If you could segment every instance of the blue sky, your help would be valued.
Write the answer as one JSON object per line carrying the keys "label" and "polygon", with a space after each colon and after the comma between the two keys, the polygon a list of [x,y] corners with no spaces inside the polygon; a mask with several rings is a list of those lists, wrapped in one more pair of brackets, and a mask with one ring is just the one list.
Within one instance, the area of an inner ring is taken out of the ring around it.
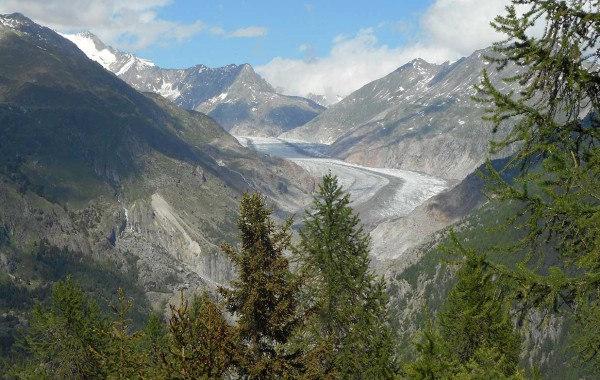
{"label": "blue sky", "polygon": [[39,23],[64,33],[90,30],[109,45],[153,61],[159,66],[169,68],[184,68],[199,64],[215,67],[231,64],[250,63],[258,73],[283,93],[295,95],[321,94],[329,97],[344,96],[369,82],[385,75],[414,58],[422,58],[430,62],[439,63],[471,54],[474,50],[486,47],[499,38],[488,24],[494,17],[501,13],[508,0],[324,0],[318,1],[226,0],[1,0],[0,13],[20,12]]}
{"label": "blue sky", "polygon": [[[432,1],[415,0],[403,1],[394,0],[366,2],[362,1],[336,0],[315,2],[303,1],[245,1],[176,1],[161,9],[159,14],[162,18],[191,24],[200,19],[206,26],[223,29],[224,34],[215,34],[206,29],[183,43],[177,43],[140,49],[137,53],[145,56],[164,67],[185,67],[199,63],[214,67],[234,63],[249,63],[254,66],[264,65],[276,56],[299,59],[303,59],[326,55],[331,48],[333,39],[341,35],[352,36],[362,29],[375,28],[380,44],[399,45],[406,43],[408,32],[416,30],[416,21]],[[230,37],[227,33],[246,28],[256,28],[257,34],[246,37]]]}

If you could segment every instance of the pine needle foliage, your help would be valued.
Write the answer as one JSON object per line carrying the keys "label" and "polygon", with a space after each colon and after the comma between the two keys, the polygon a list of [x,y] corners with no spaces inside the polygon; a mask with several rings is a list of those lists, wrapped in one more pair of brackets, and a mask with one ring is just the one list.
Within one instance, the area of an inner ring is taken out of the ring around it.
{"label": "pine needle foliage", "polygon": [[133,301],[125,296],[123,289],[119,288],[117,292],[118,297],[116,303],[110,303],[109,307],[114,314],[114,318],[111,322],[111,326],[106,330],[96,331],[108,342],[103,351],[98,351],[92,348],[93,353],[99,358],[107,379],[116,379],[120,380],[131,379],[140,379],[144,377],[145,369],[147,362],[146,355],[140,350],[142,335],[141,331],[131,332],[131,319],[128,318],[128,314],[133,305]]}
{"label": "pine needle foliage", "polygon": [[105,333],[109,328],[108,320],[101,314],[97,303],[75,284],[75,282],[68,276],[65,282],[59,281],[54,286],[50,303],[46,308],[38,301],[34,306],[28,332],[24,337],[23,346],[25,350],[31,354],[29,364],[15,377],[25,379],[35,378],[52,379],[78,379],[105,378],[102,362],[95,352],[104,352],[108,344]]}
{"label": "pine needle foliage", "polygon": [[191,304],[185,299],[182,289],[180,306],[170,305],[171,315],[168,322],[168,333],[166,349],[158,354],[161,368],[160,377],[165,379],[190,380],[194,379],[211,380],[221,379],[232,368],[235,349],[233,339],[233,328],[228,325],[223,315],[223,308],[205,292],[194,298]]}
{"label": "pine needle foliage", "polygon": [[271,217],[272,211],[266,204],[266,199],[258,193],[245,193],[241,198],[238,225],[240,233],[240,243],[239,250],[227,244],[222,245],[223,251],[231,258],[237,270],[237,278],[231,282],[231,287],[219,289],[226,301],[226,308],[237,320],[235,331],[237,342],[237,368],[242,378],[259,379],[293,378],[301,369],[301,352],[288,349],[288,342],[295,332],[301,325],[302,316],[298,309],[297,296],[301,281],[290,272],[289,261],[284,254],[290,243],[291,236],[289,229],[292,223],[291,219],[286,220],[281,227],[276,227]]}
{"label": "pine needle foliage", "polygon": [[350,195],[344,192],[336,177],[330,173],[325,176],[313,201],[313,207],[305,215],[304,226],[300,231],[300,241],[294,251],[301,275],[307,279],[304,298],[306,307],[314,311],[305,334],[309,361],[308,366],[313,378],[333,378],[356,379],[366,378],[385,379],[393,377],[395,371],[394,344],[388,325],[388,303],[383,279],[376,278],[369,266],[369,236],[362,228],[359,218],[350,206]]}
{"label": "pine needle foliage", "polygon": [[459,247],[465,259],[457,273],[458,281],[452,290],[444,307],[434,322],[430,318],[416,345],[418,356],[414,362],[406,365],[406,378],[418,379],[525,379],[524,372],[519,366],[519,355],[521,351],[521,339],[508,313],[509,306],[506,292],[495,276],[485,257]]}
{"label": "pine needle foliage", "polygon": [[[489,166],[487,195],[491,199],[518,203],[522,207],[506,225],[525,231],[525,237],[514,244],[513,250],[525,253],[525,259],[515,268],[498,267],[497,272],[512,282],[523,320],[532,308],[553,313],[571,312],[589,336],[599,329],[595,311],[600,295],[600,51],[600,2],[596,0],[545,1],[539,0],[513,0],[503,16],[498,16],[492,26],[507,37],[494,45],[495,55],[489,59],[499,64],[500,70],[512,63],[521,70],[504,81],[520,84],[520,91],[507,92],[493,86],[485,72],[475,100],[488,106],[486,119],[492,122],[496,130],[506,123],[513,124],[506,138],[492,143],[492,153],[501,152],[510,147],[518,150],[504,170],[519,169],[521,173],[510,184]],[[580,338],[581,359],[592,363],[592,367],[599,368],[597,334],[590,339]]]}
{"label": "pine needle foliage", "polygon": [[[516,270],[503,271],[516,282],[524,313],[531,308],[542,306],[555,311],[565,305],[585,304],[590,297],[597,297],[600,284],[600,123],[599,115],[600,97],[600,49],[600,2],[595,0],[544,1],[538,0],[514,0],[504,16],[497,16],[493,27],[507,37],[494,45],[495,54],[488,59],[499,64],[500,70],[511,63],[519,68],[519,73],[504,80],[520,84],[520,91],[505,92],[493,86],[485,72],[475,100],[488,106],[486,119],[493,123],[496,130],[506,123],[513,123],[507,138],[492,143],[492,153],[501,152],[510,147],[518,149],[504,170],[516,168],[521,172],[511,184],[489,165],[487,196],[498,201],[517,201],[522,209],[508,222],[527,233],[518,243],[518,250],[526,253],[526,258]],[[552,261],[552,267],[546,271],[536,270],[539,263],[550,262],[549,258],[556,251],[560,259]]]}

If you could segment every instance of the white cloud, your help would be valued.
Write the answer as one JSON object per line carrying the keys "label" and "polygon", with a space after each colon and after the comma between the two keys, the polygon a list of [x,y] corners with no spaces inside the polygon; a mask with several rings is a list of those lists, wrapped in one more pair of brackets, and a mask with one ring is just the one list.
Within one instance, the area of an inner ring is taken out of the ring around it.
{"label": "white cloud", "polygon": [[[199,33],[205,33],[217,35],[228,35],[225,30],[217,26],[206,25],[200,20],[190,23],[183,23],[164,19],[158,16],[157,11],[170,4],[173,0],[83,0],[79,1],[67,0],[1,0],[0,5],[0,14],[16,12],[20,12],[34,21],[58,31],[68,33],[85,30],[89,30],[100,37],[104,42],[124,50],[137,50],[155,44],[163,45],[182,41]],[[242,34],[258,33],[260,28],[254,27],[235,31]]]}
{"label": "white cloud", "polygon": [[[273,59],[268,64],[255,68],[265,79],[287,94],[306,95],[310,93],[326,95],[330,101],[335,99],[337,95],[344,96],[371,81],[386,75],[408,61],[416,57],[422,57],[428,61],[442,62],[452,57],[452,52],[441,48],[433,49],[423,45],[414,45],[408,48],[393,48],[379,44],[373,29],[363,29],[351,38],[344,36],[337,36],[333,41],[333,47],[328,56],[306,60],[285,59],[280,57]],[[309,46],[303,44],[304,51]]]}
{"label": "white cloud", "polygon": [[462,55],[467,55],[480,48],[488,46],[494,41],[498,40],[500,36],[489,24],[498,15],[504,13],[504,7],[509,4],[509,0],[437,0],[427,11],[421,19],[421,27],[425,38],[433,44],[439,46],[445,46]]}
{"label": "white cloud", "polygon": [[[488,46],[500,38],[489,24],[495,16],[502,13],[509,0],[436,0],[421,17],[416,40],[405,46],[391,47],[379,43],[374,29],[363,29],[353,36],[338,36],[333,39],[331,49],[327,56],[308,59],[293,59],[278,57],[255,69],[268,81],[285,94],[306,96],[310,93],[326,95],[329,101],[333,101],[337,95],[345,96],[364,85],[388,74],[400,66],[418,57],[433,63],[441,63],[447,60],[453,60]],[[309,44],[300,46],[301,51],[305,51]]]}
{"label": "white cloud", "polygon": [[232,37],[241,37],[245,38],[252,37],[258,37],[266,35],[268,32],[267,28],[261,27],[260,27],[253,26],[249,27],[237,29],[232,32],[227,36]]}

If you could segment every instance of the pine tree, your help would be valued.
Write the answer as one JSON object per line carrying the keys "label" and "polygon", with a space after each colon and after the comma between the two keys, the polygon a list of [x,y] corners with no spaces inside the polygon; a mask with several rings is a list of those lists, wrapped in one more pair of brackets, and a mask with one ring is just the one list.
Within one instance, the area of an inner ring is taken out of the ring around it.
{"label": "pine tree", "polygon": [[[465,261],[457,274],[458,279],[457,283],[451,292],[444,308],[439,317],[441,336],[448,346],[452,359],[462,365],[485,357],[487,361],[492,360],[494,369],[507,376],[514,375],[519,362],[520,346],[520,337],[515,329],[507,311],[505,294],[501,287],[492,279],[493,273],[489,268],[484,257],[469,251]],[[489,354],[495,355],[492,359]]]}
{"label": "pine tree", "polygon": [[288,260],[283,253],[289,245],[291,236],[289,230],[291,219],[286,221],[280,228],[276,228],[271,218],[272,209],[267,208],[265,198],[257,193],[251,194],[245,193],[241,199],[238,226],[240,233],[240,251],[227,244],[221,246],[234,263],[238,273],[237,279],[233,280],[230,288],[224,288],[220,290],[227,302],[227,310],[237,318],[236,332],[238,341],[238,368],[242,377],[252,379],[290,378],[300,371],[300,353],[294,350],[288,350],[288,343],[302,319],[297,306],[297,295],[300,283],[290,272]]}
{"label": "pine tree", "polygon": [[433,326],[434,324],[428,312],[427,316],[425,329],[420,331],[418,339],[414,344],[417,352],[417,358],[409,363],[405,364],[403,376],[408,379],[423,380],[446,379],[451,377],[455,371],[455,364],[451,361],[448,348],[441,336],[438,328]]}
{"label": "pine tree", "polygon": [[427,327],[421,335],[421,341],[417,343],[418,359],[407,366],[407,373],[411,379],[441,379],[450,378],[473,379],[524,379],[524,371],[519,368],[519,355],[521,351],[521,339],[508,314],[507,300],[505,292],[493,278],[494,274],[484,257],[470,250],[462,252],[466,258],[457,274],[458,281],[452,290],[444,307],[437,317],[437,323],[428,323]]}
{"label": "pine tree", "polygon": [[[500,152],[510,147],[519,147],[505,169],[517,168],[521,172],[513,183],[506,182],[489,164],[489,197],[498,201],[518,201],[522,208],[511,221],[527,233],[519,248],[527,253],[528,260],[545,261],[552,252],[558,252],[560,257],[555,266],[545,274],[524,265],[509,274],[521,288],[521,297],[525,302],[525,309],[543,304],[555,309],[563,303],[585,303],[592,292],[597,295],[600,282],[600,173],[600,78],[598,67],[600,56],[597,46],[600,36],[600,4],[596,0],[546,1],[536,0],[519,0],[507,9],[507,14],[496,18],[494,27],[508,37],[494,45],[496,55],[490,59],[500,64],[501,69],[511,62],[521,69],[519,73],[504,80],[521,85],[520,91],[506,93],[494,87],[485,72],[476,100],[489,106],[487,119],[493,122],[496,129],[507,123],[512,123],[511,131],[504,140],[492,142],[492,152]],[[536,24],[545,23],[542,35],[531,32]]]}
{"label": "pine tree", "polygon": [[163,354],[164,356],[168,346],[168,337],[167,324],[163,313],[158,311],[153,311],[148,317],[141,337],[140,348],[141,352],[145,353],[147,363],[144,374],[146,378],[153,379],[161,378],[162,367],[161,369]]}
{"label": "pine tree", "polygon": [[315,378],[391,378],[394,371],[393,341],[387,323],[388,309],[383,280],[378,280],[369,268],[369,236],[359,224],[359,219],[350,206],[350,195],[344,193],[335,176],[328,174],[324,178],[313,201],[313,207],[304,217],[304,226],[300,231],[300,242],[295,250],[302,275],[311,281],[307,282],[306,307],[314,310],[314,316],[309,323],[306,335],[310,371]]}
{"label": "pine tree", "polygon": [[102,360],[93,352],[104,352],[107,346],[106,333],[109,327],[107,319],[102,315],[96,302],[90,298],[68,277],[65,282],[59,281],[54,286],[49,306],[45,308],[39,301],[34,306],[28,332],[24,339],[23,346],[32,356],[29,365],[18,377],[22,378],[75,379],[103,378],[107,375],[103,372]]}
{"label": "pine tree", "polygon": [[168,328],[168,336],[165,351],[158,354],[162,369],[160,377],[167,379],[184,379],[189,380],[198,379],[211,380],[222,379],[233,363],[234,348],[233,341],[233,331],[223,316],[223,311],[219,304],[212,300],[206,292],[195,298],[190,307],[189,302],[184,298],[182,290],[180,306],[170,305],[171,313]]}
{"label": "pine tree", "polygon": [[107,379],[138,379],[144,377],[147,363],[146,353],[141,352],[142,332],[131,332],[131,320],[126,316],[133,305],[132,299],[127,299],[122,288],[118,288],[118,303],[109,305],[115,316],[110,328],[105,331],[98,331],[103,337],[107,343],[103,350],[99,351],[93,348],[91,349],[99,359]]}
{"label": "pine tree", "polygon": [[[505,170],[518,169],[521,174],[512,182],[508,182],[488,164],[488,196],[497,201],[515,201],[522,209],[508,222],[527,233],[515,248],[526,253],[526,259],[514,269],[498,268],[497,272],[513,281],[523,316],[533,307],[550,312],[591,310],[589,302],[595,302],[600,296],[600,90],[600,51],[598,45],[600,38],[600,2],[595,0],[544,1],[540,0],[514,0],[504,16],[498,16],[492,26],[507,37],[494,45],[495,56],[489,58],[504,68],[510,63],[518,67],[520,71],[504,80],[521,85],[519,91],[507,92],[493,86],[485,72],[475,100],[489,105],[487,119],[494,123],[495,130],[510,122],[510,132],[506,138],[492,143],[492,152],[501,152],[508,148],[518,148]],[[536,270],[543,262],[553,262],[553,266],[544,271]],[[588,349],[599,352],[598,345],[587,345]],[[588,325],[586,331],[600,330]],[[594,321],[576,316],[580,321]]]}

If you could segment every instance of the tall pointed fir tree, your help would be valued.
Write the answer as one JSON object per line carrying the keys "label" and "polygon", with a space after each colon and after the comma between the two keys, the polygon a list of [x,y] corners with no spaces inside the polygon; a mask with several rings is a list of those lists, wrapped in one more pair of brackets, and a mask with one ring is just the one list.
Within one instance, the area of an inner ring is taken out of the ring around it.
{"label": "tall pointed fir tree", "polygon": [[429,323],[416,346],[418,354],[417,359],[406,366],[406,376],[411,379],[448,379],[452,378],[467,379],[524,379],[524,372],[519,366],[519,357],[521,350],[521,339],[508,313],[506,292],[494,277],[494,273],[483,256],[479,256],[473,251],[459,247],[466,258],[457,273],[458,280],[451,292],[442,310],[437,317],[437,322]]}
{"label": "tall pointed fir tree", "polygon": [[29,325],[29,329],[23,343],[24,347],[31,355],[28,365],[18,374],[16,378],[73,379],[105,378],[107,374],[100,358],[95,352],[105,352],[109,342],[106,338],[109,327],[108,320],[102,315],[96,302],[84,293],[69,276],[65,282],[59,281],[54,285],[50,302],[46,308],[38,301],[34,307]]}
{"label": "tall pointed fir tree", "polygon": [[[524,315],[533,307],[557,313],[566,303],[572,311],[598,310],[600,295],[600,59],[600,2],[596,0],[549,1],[545,0],[513,0],[505,15],[496,17],[493,27],[507,37],[494,45],[494,55],[489,59],[499,64],[500,69],[514,65],[520,70],[511,70],[505,81],[519,84],[519,91],[509,92],[492,84],[486,72],[479,87],[476,100],[489,106],[487,118],[497,129],[507,124],[510,131],[506,138],[492,143],[492,152],[501,152],[508,148],[517,148],[506,169],[518,168],[521,174],[512,182],[508,182],[490,166],[488,196],[498,201],[513,201],[522,207],[511,222],[526,233],[517,248],[526,254],[526,260],[515,269],[498,268],[498,272],[513,280]],[[599,362],[600,346],[597,339],[591,339],[585,346],[584,357]],[[544,271],[535,270],[542,262],[552,262],[553,266]],[[597,319],[592,317],[577,315],[587,325]]]}
{"label": "tall pointed fir tree", "polygon": [[292,378],[299,375],[301,371],[300,351],[290,349],[288,343],[290,338],[301,324],[302,317],[299,312],[297,304],[297,297],[300,281],[290,272],[289,262],[284,253],[290,243],[291,235],[289,231],[292,221],[288,220],[278,229],[271,218],[272,210],[267,207],[265,198],[258,193],[251,194],[245,193],[241,199],[238,226],[240,233],[240,251],[225,243],[222,248],[232,260],[237,270],[237,279],[233,280],[230,288],[221,288],[220,292],[225,297],[227,310],[232,313],[237,320],[236,332],[238,344],[236,360],[240,375],[244,378],[253,379],[269,379]]}
{"label": "tall pointed fir tree", "polygon": [[306,307],[314,311],[314,315],[309,322],[305,337],[307,344],[309,373],[311,378],[378,379],[392,378],[395,368],[392,337],[387,324],[388,308],[383,279],[377,279],[369,267],[369,236],[359,224],[359,219],[350,206],[350,194],[344,193],[335,176],[328,174],[324,178],[314,199],[312,209],[305,214],[304,226],[300,231],[300,242],[294,251],[299,263],[299,272],[307,279],[305,299]]}
{"label": "tall pointed fir tree", "polygon": [[117,292],[118,296],[116,304],[110,302],[109,306],[114,314],[111,322],[111,326],[108,330],[95,332],[106,340],[107,344],[103,351],[99,351],[92,347],[91,350],[96,355],[103,367],[103,371],[106,375],[106,380],[113,379],[139,379],[145,377],[148,362],[147,355],[140,349],[143,334],[141,331],[131,332],[131,320],[127,316],[133,305],[133,300],[126,298],[123,289],[119,288]]}

